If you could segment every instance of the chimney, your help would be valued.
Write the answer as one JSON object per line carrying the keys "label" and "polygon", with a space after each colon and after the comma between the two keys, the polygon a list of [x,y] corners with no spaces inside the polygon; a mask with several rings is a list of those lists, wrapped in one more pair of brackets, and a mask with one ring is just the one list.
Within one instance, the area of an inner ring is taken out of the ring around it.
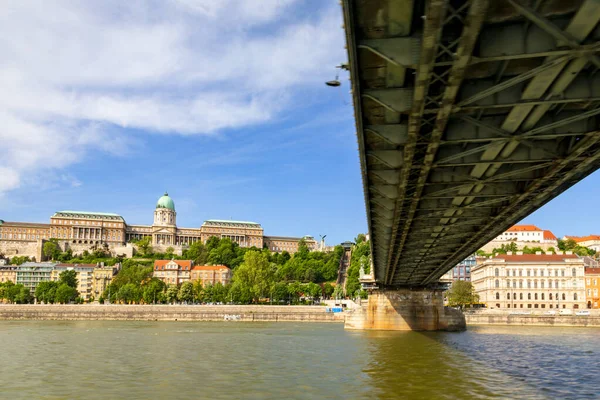
{"label": "chimney", "polygon": [[505,254],[509,255],[513,255],[513,252],[511,251],[507,251],[507,253]]}
{"label": "chimney", "polygon": [[516,255],[523,255],[523,251],[518,251],[517,250]]}
{"label": "chimney", "polygon": [[574,253],[571,251],[566,251],[565,254],[567,255],[571,255]]}
{"label": "chimney", "polygon": [[535,254],[537,255],[541,255],[542,253],[542,251],[536,251]]}

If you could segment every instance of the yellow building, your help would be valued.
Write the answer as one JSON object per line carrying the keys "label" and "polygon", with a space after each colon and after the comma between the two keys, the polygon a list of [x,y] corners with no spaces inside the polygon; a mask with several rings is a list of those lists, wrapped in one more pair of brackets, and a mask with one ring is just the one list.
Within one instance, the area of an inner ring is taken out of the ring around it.
{"label": "yellow building", "polygon": [[153,276],[161,280],[167,284],[179,285],[190,280],[190,274],[193,264],[193,260],[155,260]]}
{"label": "yellow building", "polygon": [[81,298],[85,301],[89,301],[92,295],[92,290],[93,274],[96,264],[56,264],[56,265],[51,272],[50,280],[54,281],[58,281],[62,272],[69,270],[74,270],[76,273],[76,278],[78,282],[77,289]]}
{"label": "yellow building", "polygon": [[223,265],[218,265],[214,266],[194,266],[191,271],[191,281],[201,281],[202,286],[213,285],[217,283],[221,283],[223,285],[227,285],[231,280],[232,274],[231,269]]}
{"label": "yellow building", "polygon": [[91,294],[94,299],[98,300],[103,294],[107,288],[111,281],[113,277],[117,272],[120,266],[118,264],[115,266],[99,266],[93,270],[92,279],[92,289]]}
{"label": "yellow building", "polygon": [[600,268],[585,268],[585,276],[586,304],[587,308],[591,308],[596,309],[600,308]]}

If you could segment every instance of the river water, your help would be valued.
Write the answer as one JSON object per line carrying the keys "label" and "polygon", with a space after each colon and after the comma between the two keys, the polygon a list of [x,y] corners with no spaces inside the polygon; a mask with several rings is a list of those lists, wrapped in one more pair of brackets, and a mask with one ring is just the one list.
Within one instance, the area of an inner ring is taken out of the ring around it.
{"label": "river water", "polygon": [[373,332],[345,331],[341,324],[294,323],[70,321],[0,321],[0,399],[13,399],[331,399],[394,398],[421,399],[530,398],[535,399],[600,398],[600,329],[524,327],[473,327],[462,333]]}

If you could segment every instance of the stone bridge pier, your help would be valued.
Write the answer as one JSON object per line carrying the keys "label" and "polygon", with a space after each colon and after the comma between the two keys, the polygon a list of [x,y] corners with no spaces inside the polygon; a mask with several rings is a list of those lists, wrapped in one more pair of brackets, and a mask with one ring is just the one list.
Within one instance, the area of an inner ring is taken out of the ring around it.
{"label": "stone bridge pier", "polygon": [[432,289],[421,288],[417,289],[388,289],[374,290],[369,296],[367,304],[355,310],[347,315],[345,321],[345,329],[364,330],[395,330],[434,331],[438,330],[445,331],[461,331],[466,329],[465,317],[462,312],[448,307],[444,307],[443,296],[443,291],[439,289]]}

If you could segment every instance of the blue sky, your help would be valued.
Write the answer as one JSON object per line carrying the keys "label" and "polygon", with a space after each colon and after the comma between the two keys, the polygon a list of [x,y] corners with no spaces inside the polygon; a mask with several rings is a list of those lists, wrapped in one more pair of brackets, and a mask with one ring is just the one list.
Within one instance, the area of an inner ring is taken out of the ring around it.
{"label": "blue sky", "polygon": [[[111,212],[122,214],[129,223],[150,224],[156,199],[167,189],[175,202],[180,226],[197,227],[206,219],[239,219],[260,222],[268,235],[327,235],[329,244],[345,241],[366,230],[364,201],[347,75],[342,75],[343,87],[333,90],[322,83],[333,78],[336,65],[346,60],[341,12],[337,0],[259,0],[220,0],[102,1],[71,0],[49,1],[12,1],[0,7],[0,122],[0,220],[46,222],[54,211],[68,209]],[[599,233],[596,206],[600,177],[597,173],[525,220],[561,235]]]}
{"label": "blue sky", "polygon": [[66,209],[113,212],[123,215],[128,223],[150,224],[156,201],[166,189],[175,201],[180,226],[197,227],[206,219],[239,219],[260,222],[268,235],[328,235],[328,243],[339,243],[367,230],[347,75],[342,88],[332,89],[323,84],[335,75],[335,66],[346,60],[340,5],[335,1],[263,0],[259,1],[227,0],[109,1],[105,2],[69,1],[14,1],[0,10],[0,49],[4,55],[0,65],[0,86],[6,89],[0,96],[0,139],[3,149],[0,159],[0,219],[12,221],[47,221],[54,211]]}

